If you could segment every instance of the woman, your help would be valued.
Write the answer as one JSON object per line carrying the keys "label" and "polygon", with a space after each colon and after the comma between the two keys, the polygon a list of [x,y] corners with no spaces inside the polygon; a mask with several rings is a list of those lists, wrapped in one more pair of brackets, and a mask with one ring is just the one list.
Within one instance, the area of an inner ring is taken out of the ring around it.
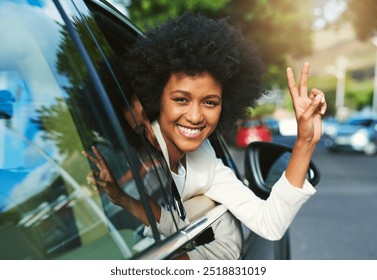
{"label": "woman", "polygon": [[[297,138],[286,170],[280,179],[274,186],[269,198],[265,201],[258,198],[236,178],[232,171],[216,158],[215,153],[207,138],[217,129],[232,129],[237,119],[243,117],[246,106],[254,106],[256,101],[264,91],[261,83],[262,63],[255,48],[224,20],[215,21],[202,16],[186,14],[178,18],[146,32],[144,37],[140,37],[127,55],[127,63],[134,67],[127,67],[127,78],[143,105],[147,115],[152,122],[154,132],[182,194],[183,201],[202,194],[219,203],[224,204],[234,216],[253,231],[266,239],[277,240],[282,237],[300,208],[316,191],[305,179],[310,160],[321,134],[321,116],[327,111],[324,95],[320,90],[314,89],[308,93],[307,84],[309,64],[305,63],[302,70],[298,89],[291,68],[287,68],[288,85],[294,108],[298,126]],[[138,202],[122,192],[106,166],[104,159],[94,147],[95,156],[86,155],[97,164],[99,171],[91,180],[104,188],[113,202],[132,212],[148,226],[148,221]],[[175,230],[169,211],[152,202],[153,213],[159,224],[159,231],[167,236]],[[189,253],[180,257],[191,258]],[[181,221],[183,227],[188,221]]]}

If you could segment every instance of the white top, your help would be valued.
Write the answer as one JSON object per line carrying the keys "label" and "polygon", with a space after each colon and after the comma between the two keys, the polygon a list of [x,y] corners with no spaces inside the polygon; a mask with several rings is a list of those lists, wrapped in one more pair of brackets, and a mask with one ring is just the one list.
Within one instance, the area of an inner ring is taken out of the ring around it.
{"label": "white top", "polygon": [[[205,140],[197,150],[186,154],[186,179],[184,189],[182,195],[182,200],[185,201],[198,195],[204,195],[213,200],[223,205],[239,220],[252,231],[264,238],[270,240],[277,240],[281,239],[299,210],[302,206],[316,191],[309,182],[305,180],[303,187],[299,188],[292,186],[286,178],[284,172],[279,180],[273,187],[270,195],[267,200],[263,200],[258,197],[236,177],[232,170],[223,164],[222,160],[217,158],[214,150],[209,141]],[[172,217],[172,214],[177,218],[179,228],[187,225],[188,221],[182,221],[175,212],[171,213],[162,207],[160,222],[157,226],[163,235],[168,236],[176,231]],[[166,145],[160,130],[159,124],[155,121],[152,126],[160,145],[165,158],[168,162],[168,153]]]}
{"label": "white top", "polygon": [[178,174],[177,174],[172,171],[171,172],[173,179],[176,185],[178,191],[181,197],[182,197],[184,189],[185,183],[186,174],[186,170],[185,169],[181,163],[179,163],[178,166]]}

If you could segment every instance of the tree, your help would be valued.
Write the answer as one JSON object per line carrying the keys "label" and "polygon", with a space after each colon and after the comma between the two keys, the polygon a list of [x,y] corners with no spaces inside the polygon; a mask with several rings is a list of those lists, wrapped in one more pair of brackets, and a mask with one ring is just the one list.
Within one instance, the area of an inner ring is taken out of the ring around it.
{"label": "tree", "polygon": [[275,86],[286,86],[285,70],[288,57],[300,57],[308,54],[312,51],[311,38],[312,22],[313,18],[312,13],[312,2],[293,0],[239,0],[235,1],[227,0],[177,0],[173,1],[169,0],[131,0],[127,7],[131,20],[143,30],[148,26],[153,26],[165,21],[169,16],[175,17],[181,14],[185,11],[199,12],[213,18],[217,18],[228,17],[231,24],[240,28],[243,34],[258,47],[266,67],[265,83],[267,88],[271,88]]}
{"label": "tree", "polygon": [[264,0],[254,1],[242,0],[240,1],[232,1],[229,10],[233,24],[240,26],[241,30],[246,37],[256,44],[260,51],[263,59],[267,67],[265,82],[268,87],[281,87],[286,85],[286,80],[285,69],[287,65],[287,58],[290,56],[294,58],[309,55],[312,49],[311,39],[313,15],[311,2],[292,0]]}
{"label": "tree", "polygon": [[163,23],[170,17],[176,17],[186,11],[200,12],[208,16],[215,17],[218,13],[222,14],[223,9],[232,1],[230,0],[176,0],[173,1],[169,0],[130,0],[127,6],[130,17],[135,24],[143,30],[150,26],[154,26]]}
{"label": "tree", "polygon": [[350,20],[354,26],[358,39],[362,41],[366,41],[372,37],[377,35],[377,0],[349,0],[348,5],[348,10],[343,14],[343,19]]}

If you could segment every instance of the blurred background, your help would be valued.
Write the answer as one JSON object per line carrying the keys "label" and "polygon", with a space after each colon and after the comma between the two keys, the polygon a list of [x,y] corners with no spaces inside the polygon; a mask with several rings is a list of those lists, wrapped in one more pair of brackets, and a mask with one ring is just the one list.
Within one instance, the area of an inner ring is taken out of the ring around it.
{"label": "blurred background", "polygon": [[301,65],[306,61],[311,63],[309,88],[315,87],[325,91],[328,108],[323,124],[323,135],[313,159],[321,171],[321,181],[317,187],[318,192],[300,212],[291,227],[292,259],[377,259],[377,220],[374,215],[377,211],[377,117],[377,0],[216,0],[112,0],[111,3],[124,13],[143,30],[148,26],[163,22],[170,16],[174,17],[188,10],[199,12],[214,18],[228,17],[230,23],[240,28],[243,34],[258,47],[266,66],[264,81],[269,93],[259,100],[259,107],[249,108],[247,119],[239,121],[236,134],[225,135],[235,158],[238,162],[242,172],[245,147],[252,141],[271,141],[290,145],[294,144],[296,130],[291,101],[286,85],[285,68],[290,65],[294,70],[298,81]]}

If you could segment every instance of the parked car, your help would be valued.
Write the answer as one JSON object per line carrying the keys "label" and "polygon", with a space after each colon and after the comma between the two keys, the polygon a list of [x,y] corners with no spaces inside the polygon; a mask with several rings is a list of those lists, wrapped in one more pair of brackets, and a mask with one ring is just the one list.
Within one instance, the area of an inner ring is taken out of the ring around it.
{"label": "parked car", "polygon": [[236,136],[236,146],[244,148],[249,144],[256,141],[264,141],[268,142],[272,141],[272,134],[270,130],[267,126],[262,119],[247,119],[241,121],[238,126]]}
{"label": "parked car", "polygon": [[[58,1],[40,1],[4,0],[0,3],[0,32],[2,38],[0,56],[0,259],[169,259],[189,244],[195,244],[211,225],[228,210],[224,206],[211,204],[194,218],[191,224],[183,229],[176,228],[170,236],[161,237],[146,196],[151,196],[163,207],[177,210],[181,216],[194,215],[186,204],[184,206],[174,191],[174,182],[165,160],[148,131],[148,120],[143,116],[138,116],[131,106],[135,100],[122,77],[116,59],[143,33],[123,15],[105,1],[94,0]],[[88,151],[92,145],[96,146],[106,159],[110,168],[121,183],[123,190],[141,202],[149,220],[152,236],[144,235],[145,226],[131,214],[110,202],[101,190],[94,189],[86,180],[86,176],[93,168],[92,163],[80,153],[84,150]],[[250,163],[245,171],[249,188],[259,189],[259,195],[267,196],[271,188],[265,188],[270,168],[279,157],[290,153],[290,149],[274,144],[266,147],[258,141],[246,149],[247,159]],[[280,242],[268,242],[245,229],[245,244],[241,258],[276,258],[289,259],[289,231]],[[218,156],[243,180],[222,136],[218,134],[210,138]],[[314,184],[318,171],[312,167],[308,173],[308,179]],[[133,113],[133,123],[125,121],[123,108]],[[284,169],[284,159],[282,165],[278,170]]]}
{"label": "parked car", "polygon": [[360,152],[364,153],[369,156],[377,154],[377,116],[363,115],[355,115],[350,117],[347,121],[334,123],[334,122],[326,128],[324,136],[324,142],[327,148],[331,151],[344,150]]}
{"label": "parked car", "polygon": [[266,117],[262,119],[271,132],[272,135],[279,135],[280,133],[280,131],[279,120],[273,117]]}

